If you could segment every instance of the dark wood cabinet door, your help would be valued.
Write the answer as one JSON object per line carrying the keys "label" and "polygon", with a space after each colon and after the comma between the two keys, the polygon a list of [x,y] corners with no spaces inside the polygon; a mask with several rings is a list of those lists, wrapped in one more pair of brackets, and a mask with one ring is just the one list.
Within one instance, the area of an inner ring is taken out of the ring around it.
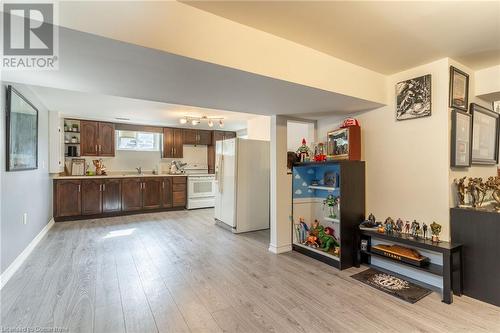
{"label": "dark wood cabinet door", "polygon": [[99,122],[98,156],[115,156],[115,127],[113,123]]}
{"label": "dark wood cabinet door", "polygon": [[54,197],[56,210],[55,215],[57,217],[77,216],[81,214],[81,180],[57,180],[55,183],[55,199]]}
{"label": "dark wood cabinet door", "polygon": [[175,207],[184,207],[186,206],[187,194],[187,178],[185,177],[172,177],[172,206]]}
{"label": "dark wood cabinet door", "polygon": [[99,129],[98,122],[92,121],[81,121],[80,126],[80,156],[98,156],[98,135]]}
{"label": "dark wood cabinet door", "polygon": [[128,179],[122,179],[122,211],[128,211],[141,210],[143,205],[142,206],[143,201],[142,180],[141,178],[132,178]]}
{"label": "dark wood cabinet door", "polygon": [[225,131],[224,134],[224,140],[234,138],[237,136],[236,133],[237,132]]}
{"label": "dark wood cabinet door", "polygon": [[194,145],[198,144],[198,131],[193,129],[183,129],[183,144],[187,144]]}
{"label": "dark wood cabinet door", "polygon": [[166,158],[173,158],[174,156],[174,132],[172,128],[164,128],[163,131],[163,157]]}
{"label": "dark wood cabinet door", "polygon": [[215,145],[209,145],[207,148],[207,159],[208,169],[208,173],[212,174],[215,173]]}
{"label": "dark wood cabinet door", "polygon": [[218,141],[224,140],[224,131],[213,131],[212,144],[215,145],[217,140]]}
{"label": "dark wood cabinet door", "polygon": [[102,214],[102,181],[98,179],[94,179],[92,180],[83,180],[81,184],[81,199],[82,205],[81,209],[82,215],[87,215]]}
{"label": "dark wood cabinet door", "polygon": [[102,193],[102,209],[104,213],[117,212],[121,211],[121,180],[117,179],[112,179],[108,180],[104,180],[103,184]]}
{"label": "dark wood cabinet door", "polygon": [[183,130],[178,128],[177,128],[173,130],[174,142],[174,152],[173,157],[176,158],[182,158],[183,156]]}
{"label": "dark wood cabinet door", "polygon": [[212,142],[212,131],[206,130],[199,130],[197,134],[198,134],[198,144],[203,145],[210,145]]}
{"label": "dark wood cabinet door", "polygon": [[170,177],[164,177],[166,178],[162,178],[162,207],[167,208],[173,207],[172,206],[172,178]]}
{"label": "dark wood cabinet door", "polygon": [[156,209],[161,207],[162,199],[162,178],[143,178],[143,209]]}

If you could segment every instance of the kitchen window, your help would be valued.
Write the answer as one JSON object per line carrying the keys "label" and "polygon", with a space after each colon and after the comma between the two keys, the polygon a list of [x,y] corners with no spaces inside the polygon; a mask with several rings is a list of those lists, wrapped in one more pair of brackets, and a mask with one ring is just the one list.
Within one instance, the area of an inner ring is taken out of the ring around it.
{"label": "kitchen window", "polygon": [[117,130],[117,150],[136,151],[160,151],[160,142],[161,140],[160,133],[133,131]]}

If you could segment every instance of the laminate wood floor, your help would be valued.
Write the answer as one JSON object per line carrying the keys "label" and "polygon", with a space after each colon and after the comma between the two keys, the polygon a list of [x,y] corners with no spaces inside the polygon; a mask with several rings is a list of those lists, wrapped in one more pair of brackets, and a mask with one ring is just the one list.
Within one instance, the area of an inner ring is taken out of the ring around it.
{"label": "laminate wood floor", "polygon": [[500,332],[500,309],[467,297],[456,297],[453,305],[443,304],[436,292],[412,305],[378,291],[349,277],[361,269],[340,271],[295,252],[279,255],[267,251],[269,233],[265,231],[235,235],[214,225],[212,209],[191,211],[169,212],[73,222],[56,223],[18,271],[1,291],[1,332],[7,332],[11,328],[48,329],[53,332],[266,332]]}

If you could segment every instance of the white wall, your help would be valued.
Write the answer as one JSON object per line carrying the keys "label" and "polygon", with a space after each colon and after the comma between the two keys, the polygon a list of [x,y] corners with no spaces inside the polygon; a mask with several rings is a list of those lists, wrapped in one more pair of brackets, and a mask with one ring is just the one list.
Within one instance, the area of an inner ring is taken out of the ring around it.
{"label": "white wall", "polygon": [[287,143],[288,151],[296,151],[302,143],[302,139],[305,138],[308,146],[315,143],[315,129],[314,123],[307,123],[288,120],[287,125]]}
{"label": "white wall", "polygon": [[475,78],[475,88],[470,90],[472,95],[474,95],[488,99],[487,101],[500,100],[500,65],[495,66],[480,70],[475,72],[474,76]]}
{"label": "white wall", "polygon": [[269,141],[271,137],[271,117],[267,116],[257,116],[252,118],[247,121],[247,137],[248,139]]}
{"label": "white wall", "polygon": [[[1,82],[0,102],[2,113],[0,117],[0,160],[1,208],[0,231],[1,246],[0,255],[0,272],[4,272],[7,268],[45,226],[52,217],[52,186],[48,171],[48,111],[26,86],[14,84],[15,88],[38,108],[38,169],[26,171],[6,172],[5,151],[6,147],[5,124],[6,115],[5,104],[5,91],[7,83]],[[27,224],[22,224],[22,217],[25,212],[28,216]]]}

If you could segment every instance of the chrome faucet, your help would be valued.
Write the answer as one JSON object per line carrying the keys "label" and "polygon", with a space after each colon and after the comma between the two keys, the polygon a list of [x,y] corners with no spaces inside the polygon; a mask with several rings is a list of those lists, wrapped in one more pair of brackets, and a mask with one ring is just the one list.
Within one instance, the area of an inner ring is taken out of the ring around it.
{"label": "chrome faucet", "polygon": [[142,167],[140,167],[136,168],[136,169],[138,173],[138,174],[142,174]]}

